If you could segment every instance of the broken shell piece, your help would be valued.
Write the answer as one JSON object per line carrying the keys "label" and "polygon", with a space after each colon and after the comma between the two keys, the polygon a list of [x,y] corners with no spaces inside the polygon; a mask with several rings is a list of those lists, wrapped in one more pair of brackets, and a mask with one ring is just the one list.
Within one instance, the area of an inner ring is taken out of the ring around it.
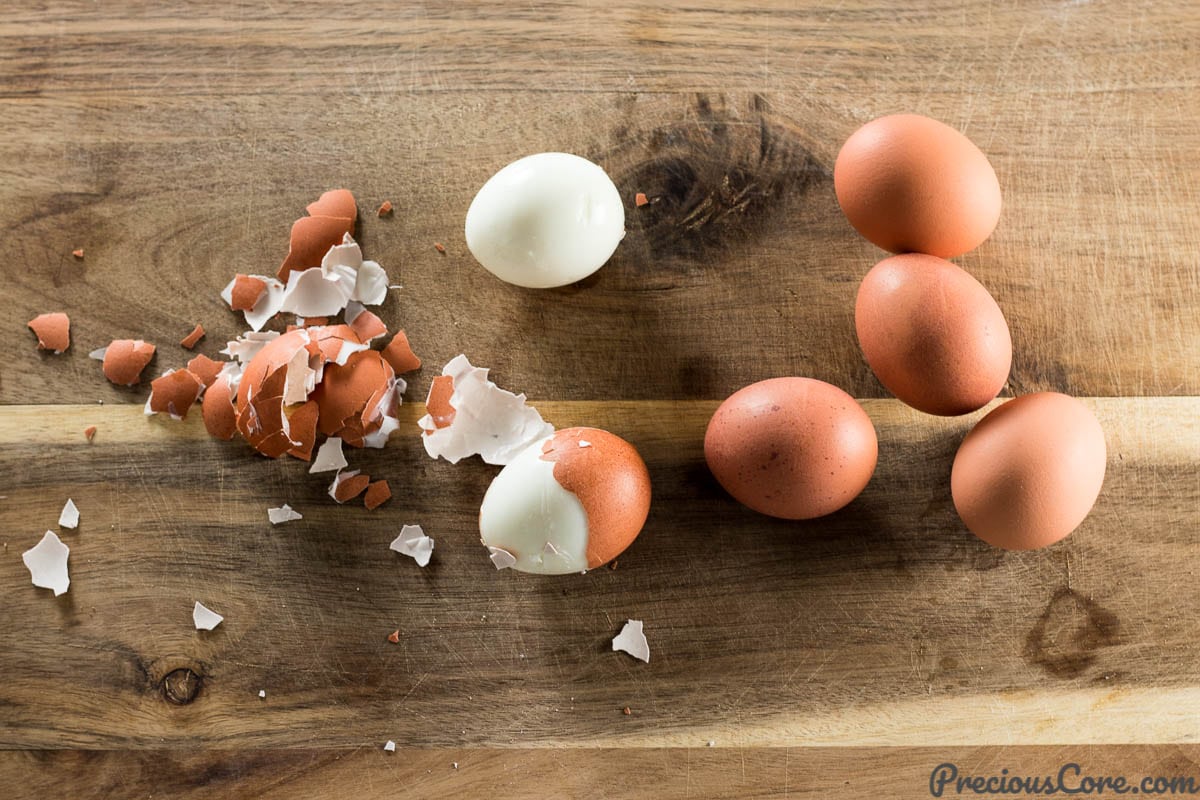
{"label": "broken shell piece", "polygon": [[388,740],[385,744],[383,749],[387,752],[394,752],[396,748],[396,743],[392,740]]}
{"label": "broken shell piece", "polygon": [[42,314],[29,321],[27,325],[37,336],[39,349],[52,351],[56,354],[62,354],[70,346],[70,337],[69,333],[70,323],[69,318],[65,313],[55,312]]}
{"label": "broken shell piece", "polygon": [[392,643],[399,643],[399,630],[397,629],[387,636],[387,640]]}
{"label": "broken shell piece", "polygon": [[649,663],[650,657],[648,642],[643,632],[643,621],[631,619],[627,621],[620,633],[612,640],[612,651],[622,651],[644,662]]}
{"label": "broken shell piece", "polygon": [[200,324],[196,324],[193,330],[185,337],[180,342],[181,346],[189,350],[194,348],[199,341],[205,334],[205,330]]}
{"label": "broken shell piece", "polygon": [[286,522],[303,519],[302,515],[297,512],[285,503],[281,507],[268,509],[268,516],[269,520],[272,525],[278,525]]}
{"label": "broken shell piece", "polygon": [[267,291],[269,278],[262,276],[253,276],[238,273],[226,288],[222,295],[233,311],[252,311],[263,296]]}
{"label": "broken shell piece", "polygon": [[330,248],[340,243],[344,237],[353,233],[357,210],[353,195],[345,188],[324,192],[319,199],[308,205],[306,209],[311,216],[298,219],[292,226],[289,241],[289,251],[278,272],[279,279],[286,281],[291,271],[295,269],[304,269],[318,266],[322,257]]}
{"label": "broken shell piece", "polygon": [[69,549],[53,531],[47,531],[37,545],[23,553],[22,558],[25,565],[30,571],[32,582],[36,587],[52,589],[56,597],[64,593],[69,589],[68,563]]}
{"label": "broken shell piece", "polygon": [[154,344],[140,340],[114,340],[105,348],[92,352],[90,357],[102,359],[104,376],[114,384],[132,386],[140,381],[142,372],[156,353]]}
{"label": "broken shell piece", "polygon": [[224,617],[207,608],[197,601],[194,606],[193,613],[193,619],[196,630],[212,630],[224,621]]}
{"label": "broken shell piece", "polygon": [[85,428],[84,433],[86,438],[89,443],[93,441],[98,429],[96,425],[92,425]]}
{"label": "broken shell piece", "polygon": [[227,342],[227,347],[220,351],[223,355],[227,355],[244,365],[249,363],[267,344],[281,336],[277,331],[248,331],[234,341]]}
{"label": "broken shell piece", "polygon": [[497,570],[515,567],[517,560],[513,554],[502,548],[493,546],[487,546],[489,553],[489,557]]}
{"label": "broken shell piece", "polygon": [[72,499],[69,498],[63,508],[58,521],[58,525],[64,528],[73,529],[77,528],[79,521],[79,512]]}
{"label": "broken shell piece", "polygon": [[347,472],[339,472],[336,476],[329,489],[329,495],[340,504],[344,503],[364,492],[370,482],[370,476],[361,474],[356,470]]}
{"label": "broken shell piece", "polygon": [[288,434],[293,444],[286,452],[290,455],[301,460],[307,461],[311,459],[316,439],[319,408],[315,401],[309,401],[288,413]]}
{"label": "broken shell piece", "polygon": [[[392,367],[396,374],[402,374],[419,369],[422,363],[420,359],[413,351],[404,330],[399,330],[381,352],[384,358]],[[452,393],[453,387],[453,379],[449,379],[449,387]]]}
{"label": "broken shell piece", "polygon": [[344,469],[348,464],[344,456],[342,445],[342,440],[338,437],[330,437],[319,448],[308,473],[317,473]]}
{"label": "broken shell piece", "polygon": [[[459,355],[444,367],[443,376],[452,379],[453,392],[446,402],[453,413],[452,421],[440,426],[435,415],[442,410],[435,407],[417,422],[425,433],[422,439],[427,453],[434,458],[441,457],[452,463],[478,453],[487,464],[506,465],[531,444],[553,433],[553,427],[544,421],[536,409],[527,405],[525,395],[517,395],[502,389],[488,379],[488,369],[473,367],[464,355]],[[434,389],[439,389],[439,381],[435,380],[427,406],[434,406]]]}
{"label": "broken shell piece", "polygon": [[353,320],[347,320],[348,323],[362,341],[366,343],[377,337],[387,333],[387,327],[378,316],[372,312],[363,309],[354,315]]}
{"label": "broken shell piece", "polygon": [[287,313],[293,313],[303,317],[331,316],[340,312],[349,301],[350,295],[343,282],[338,280],[337,276],[330,276],[319,267],[290,271],[280,310]]}
{"label": "broken shell piece", "polygon": [[206,430],[211,436],[226,441],[231,440],[236,433],[236,409],[234,405],[234,395],[236,391],[234,382],[240,375],[240,365],[228,364],[206,390],[203,399],[201,410]]}
{"label": "broken shell piece", "polygon": [[640,207],[647,205],[649,201],[645,193],[639,192],[635,194],[635,206]]}
{"label": "broken shell piece", "polygon": [[[247,325],[257,332],[273,317],[279,312],[283,302],[285,285],[278,280],[266,276],[238,274],[222,291],[221,296],[233,310],[241,310]],[[253,295],[256,298],[248,309],[244,307]]]}
{"label": "broken shell piece", "polygon": [[364,260],[357,271],[354,291],[351,298],[366,305],[378,305],[383,303],[386,298],[389,282],[386,272],[377,262],[370,260]]}
{"label": "broken shell piece", "polygon": [[266,693],[265,689],[261,689],[258,693],[259,698],[264,699],[266,698]]}
{"label": "broken shell piece", "polygon": [[169,370],[160,377],[151,382],[151,393],[147,403],[147,414],[168,413],[173,420],[185,420],[191,407],[199,397],[203,387],[201,381],[189,370]]}
{"label": "broken shell piece", "polygon": [[84,248],[77,248],[72,251],[72,255],[77,259],[83,260],[84,256]]}
{"label": "broken shell piece", "polygon": [[386,200],[381,203],[376,214],[381,218],[392,214],[394,210],[393,204],[390,201]]}
{"label": "broken shell piece", "polygon": [[201,354],[199,354],[187,362],[186,369],[194,375],[205,388],[212,385],[223,368],[224,364]]}
{"label": "broken shell piece", "polygon": [[568,428],[533,444],[504,467],[489,487],[480,508],[479,521],[482,543],[504,549],[515,558],[514,567],[519,571],[543,574],[565,574],[592,569],[616,558],[639,535],[649,512],[651,489],[648,470],[634,447],[612,433],[592,428]]}
{"label": "broken shell piece", "polygon": [[429,562],[435,546],[435,540],[425,535],[421,525],[404,525],[399,535],[389,544],[389,549],[413,558],[420,567],[425,567]]}
{"label": "broken shell piece", "polygon": [[391,494],[390,489],[386,480],[379,480],[368,485],[364,497],[364,501],[365,507],[369,510],[373,510],[391,498]]}

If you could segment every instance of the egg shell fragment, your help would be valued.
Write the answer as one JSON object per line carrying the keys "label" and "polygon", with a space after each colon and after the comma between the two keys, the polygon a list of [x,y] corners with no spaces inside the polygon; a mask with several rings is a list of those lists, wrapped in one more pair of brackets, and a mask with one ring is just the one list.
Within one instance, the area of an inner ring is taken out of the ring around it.
{"label": "egg shell fragment", "polygon": [[880,117],[859,128],[843,145],[835,163],[834,178],[836,197],[849,222],[866,238],[881,248],[896,253],[915,252],[950,258],[972,250],[988,238],[1000,220],[1001,194],[998,179],[986,156],[964,134],[936,120],[910,113]]}
{"label": "egg shell fragment", "polygon": [[1104,432],[1091,410],[1077,399],[1052,391],[1018,397],[991,410],[964,438],[955,456],[951,476],[951,490],[956,510],[969,530],[988,544],[1010,550],[1028,550],[1046,547],[1067,537],[1083,522],[1100,494],[1105,474],[1107,454]]}
{"label": "egg shell fragment", "polygon": [[946,260],[923,254],[903,254],[882,260],[867,274],[859,288],[855,310],[856,331],[863,354],[879,381],[900,400],[925,413],[948,416],[972,412],[996,397],[1008,379],[1012,357],[1012,344],[1009,329],[1001,309],[984,287],[968,273]]}
{"label": "egg shell fragment", "polygon": [[602,167],[578,156],[564,153],[539,153],[512,162],[493,175],[478,192],[467,211],[465,230],[467,247],[483,267],[504,281],[527,288],[546,288],[563,286],[582,280],[600,268],[612,255],[624,235],[624,207],[619,192]]}
{"label": "egg shell fragment", "polygon": [[364,505],[369,510],[373,510],[378,507],[391,498],[392,495],[387,480],[380,480],[370,483],[367,487],[364,497]]}
{"label": "egg shell fragment", "polygon": [[187,362],[186,368],[206,387],[213,384],[225,365],[202,354],[199,354]]}
{"label": "egg shell fragment", "polygon": [[[404,330],[399,330],[381,352],[384,358],[392,367],[396,374],[402,374],[420,369],[422,363],[419,357],[414,353]],[[450,391],[453,391],[453,382],[451,378],[450,383]]]}
{"label": "egg shell fragment", "polygon": [[268,287],[267,281],[259,277],[242,274],[237,274],[229,288],[230,295],[229,303],[232,310],[245,312],[253,310],[267,291]]}
{"label": "egg shell fragment", "polygon": [[205,335],[205,331],[201,324],[196,324],[191,332],[181,340],[180,345],[186,349],[193,349],[200,340]]}
{"label": "egg shell fragment", "polygon": [[876,433],[868,416],[852,397],[828,383],[809,378],[787,377],[759,381],[736,392],[721,404],[709,422],[704,441],[705,457],[710,470],[722,487],[739,502],[758,512],[785,519],[809,519],[832,513],[852,501],[867,485],[876,466],[878,452]]}
{"label": "egg shell fragment", "polygon": [[151,392],[148,402],[148,410],[153,413],[168,413],[173,419],[184,420],[193,405],[199,397],[204,387],[200,380],[187,369],[170,371],[151,382]]}
{"label": "egg shell fragment", "polygon": [[153,344],[140,340],[114,340],[105,348],[102,363],[102,370],[107,379],[114,384],[131,386],[140,382],[142,372],[154,356],[156,348]]}
{"label": "egg shell fragment", "polygon": [[38,338],[38,349],[51,351],[55,354],[60,354],[70,347],[70,321],[67,314],[60,312],[53,312],[39,315],[26,324]]}
{"label": "egg shell fragment", "polygon": [[203,399],[201,409],[205,427],[210,436],[225,441],[232,440],[237,432],[237,417],[234,402],[234,392],[228,374],[220,374],[206,390]]}

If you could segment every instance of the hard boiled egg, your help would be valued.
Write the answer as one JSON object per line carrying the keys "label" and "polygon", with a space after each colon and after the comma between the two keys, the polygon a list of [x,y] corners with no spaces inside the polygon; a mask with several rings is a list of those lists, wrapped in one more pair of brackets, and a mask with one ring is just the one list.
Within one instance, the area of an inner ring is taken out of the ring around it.
{"label": "hard boiled egg", "polygon": [[482,542],[492,551],[492,560],[499,568],[511,567],[524,572],[550,574],[582,572],[608,562],[624,551],[639,533],[648,515],[651,492],[648,470],[634,447],[614,434],[594,428],[579,427],[560,430],[525,449],[496,476],[483,499],[479,519]]}
{"label": "hard boiled egg", "polygon": [[492,176],[477,193],[466,215],[465,232],[467,247],[483,267],[506,282],[529,288],[548,288],[568,285],[591,275],[609,259],[624,235],[624,208],[617,188],[601,167],[581,157],[564,153],[541,153],[516,160]]}

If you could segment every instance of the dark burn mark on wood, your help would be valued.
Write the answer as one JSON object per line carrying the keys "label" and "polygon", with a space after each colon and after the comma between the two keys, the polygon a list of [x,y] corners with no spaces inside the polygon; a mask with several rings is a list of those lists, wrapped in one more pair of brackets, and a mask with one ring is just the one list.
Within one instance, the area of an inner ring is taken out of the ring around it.
{"label": "dark burn mark on wood", "polygon": [[[770,111],[765,100],[756,94],[744,109],[730,109],[699,94],[679,121],[650,130],[618,144],[601,158],[628,204],[626,224],[629,239],[643,241],[643,247],[625,245],[624,252],[648,252],[660,270],[663,256],[695,257],[718,247],[738,246],[793,207],[792,202],[814,187],[830,182],[831,171],[820,163],[805,144],[800,126]],[[633,199],[641,191],[650,202],[639,208],[633,207]]]}
{"label": "dark burn mark on wood", "polygon": [[164,699],[170,703],[177,705],[186,705],[192,702],[199,693],[203,682],[201,676],[188,667],[173,670],[166,675],[162,682],[162,688]]}
{"label": "dark burn mark on wood", "polygon": [[1119,631],[1119,621],[1115,615],[1071,588],[1062,587],[1054,595],[1028,636],[1024,652],[1027,662],[1038,666],[1054,677],[1065,678],[1078,677],[1096,661],[1098,649],[1116,644]]}

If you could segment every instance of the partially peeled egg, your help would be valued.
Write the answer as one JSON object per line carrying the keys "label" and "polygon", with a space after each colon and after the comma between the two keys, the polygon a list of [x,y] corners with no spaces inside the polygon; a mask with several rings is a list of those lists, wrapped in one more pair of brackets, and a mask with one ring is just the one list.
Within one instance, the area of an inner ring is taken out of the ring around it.
{"label": "partially peeled egg", "polygon": [[577,427],[561,430],[529,446],[504,467],[490,485],[480,509],[481,542],[490,548],[496,566],[509,566],[525,573],[562,574],[587,571],[610,561],[626,549],[639,534],[649,513],[651,486],[647,468],[634,446],[616,435],[596,428]]}

